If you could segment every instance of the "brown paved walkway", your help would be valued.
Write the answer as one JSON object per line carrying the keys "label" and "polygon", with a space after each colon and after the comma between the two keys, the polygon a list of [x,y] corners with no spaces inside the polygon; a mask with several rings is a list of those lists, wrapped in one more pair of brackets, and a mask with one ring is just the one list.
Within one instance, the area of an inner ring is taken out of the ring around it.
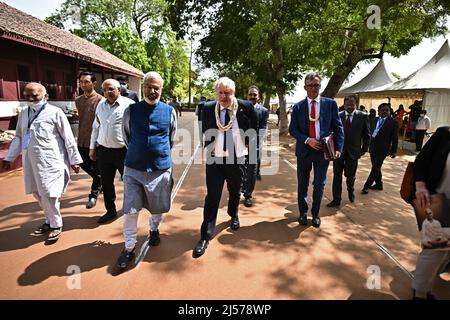
{"label": "brown paved walkway", "polygon": [[[329,177],[321,210],[322,224],[321,229],[299,226],[297,221],[295,157],[289,141],[284,138],[279,148],[280,156],[278,175],[263,176],[263,180],[257,183],[254,206],[250,208],[240,207],[241,229],[233,232],[228,226],[225,190],[219,211],[216,237],[211,242],[204,256],[194,260],[190,254],[198,239],[205,193],[204,165],[192,163],[174,200],[172,209],[161,226],[161,245],[151,248],[141,263],[118,275],[113,265],[123,246],[122,229],[122,217],[106,225],[99,225],[95,222],[104,211],[102,198],[94,209],[86,210],[84,206],[89,188],[89,181],[86,174],[74,175],[68,191],[63,197],[62,208],[64,223],[64,233],[56,245],[44,246],[44,239],[28,235],[43,221],[43,215],[33,197],[24,195],[21,170],[0,174],[0,269],[0,299],[409,299],[411,274],[419,248],[417,227],[411,208],[400,199],[398,190],[406,163],[413,156],[403,155],[394,160],[387,159],[383,168],[385,190],[358,196],[354,205],[345,199],[338,210],[327,208],[331,193],[332,165],[329,169]],[[381,273],[381,289],[367,289],[368,269],[372,265],[379,266]],[[437,285],[440,297],[450,299],[450,272],[443,273]],[[366,155],[360,162],[356,187],[359,192],[369,171],[370,160]],[[80,289],[68,289],[68,283],[72,283],[68,269],[73,264],[81,269]],[[194,115],[185,111],[179,121],[179,126],[193,133]],[[141,212],[139,246],[144,242],[147,235],[147,213]],[[176,164],[174,171],[176,184],[185,171],[186,164]],[[117,205],[122,206],[122,183],[117,179]],[[174,151],[179,152],[181,146],[177,146]]]}

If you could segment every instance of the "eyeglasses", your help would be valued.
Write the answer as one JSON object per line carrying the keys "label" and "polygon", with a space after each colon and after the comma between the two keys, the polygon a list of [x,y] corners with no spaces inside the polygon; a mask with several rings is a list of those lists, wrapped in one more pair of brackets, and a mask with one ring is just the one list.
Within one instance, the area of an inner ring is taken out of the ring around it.
{"label": "eyeglasses", "polygon": [[114,92],[118,89],[115,87],[111,87],[109,88],[103,88],[103,91],[106,92]]}
{"label": "eyeglasses", "polygon": [[321,84],[309,84],[304,86],[307,86],[305,87],[312,88],[317,88],[321,87]]}
{"label": "eyeglasses", "polygon": [[161,87],[155,86],[144,86],[145,91],[146,90],[150,90],[159,91],[161,90]]}

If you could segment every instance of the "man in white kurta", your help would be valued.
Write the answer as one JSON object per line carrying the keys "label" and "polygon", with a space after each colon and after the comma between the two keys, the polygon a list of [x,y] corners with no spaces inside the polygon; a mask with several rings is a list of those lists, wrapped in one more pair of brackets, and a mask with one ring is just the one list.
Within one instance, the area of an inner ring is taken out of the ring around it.
{"label": "man in white kurta", "polygon": [[446,245],[448,240],[444,234],[444,230],[441,224],[437,219],[433,219],[433,214],[432,212],[428,207],[427,212],[427,216],[425,220],[424,220],[422,224],[421,237],[421,241],[424,248],[433,248],[441,246],[445,244]]}
{"label": "man in white kurta", "polygon": [[22,152],[22,159],[26,194],[32,194],[38,201],[45,214],[45,223],[33,233],[39,235],[50,232],[47,241],[54,242],[59,238],[62,230],[62,217],[60,211],[60,197],[67,187],[70,178],[69,165],[77,174],[79,170],[79,165],[82,161],[69,123],[65,114],[60,108],[48,104],[45,87],[38,83],[30,83],[25,87],[24,94],[25,98],[28,102],[28,106],[21,111],[18,120],[15,137],[11,143],[9,151],[4,160],[3,167],[8,170],[11,163]]}

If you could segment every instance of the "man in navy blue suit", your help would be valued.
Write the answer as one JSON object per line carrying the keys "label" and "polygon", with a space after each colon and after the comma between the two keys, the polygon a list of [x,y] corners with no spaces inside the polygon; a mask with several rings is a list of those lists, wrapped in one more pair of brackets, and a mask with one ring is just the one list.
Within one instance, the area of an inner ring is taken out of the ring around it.
{"label": "man in navy blue suit", "polygon": [[239,209],[240,193],[245,172],[245,155],[256,153],[256,115],[253,103],[235,98],[235,82],[229,78],[223,77],[217,80],[215,85],[216,101],[208,102],[204,105],[202,112],[202,128],[204,135],[204,146],[207,152],[206,171],[206,184],[207,192],[203,212],[203,221],[200,229],[201,237],[193,251],[193,256],[197,258],[204,254],[209,242],[214,236],[218,210],[224,185],[226,181],[229,196],[227,212],[231,219],[229,227],[233,230],[238,230],[240,226],[238,213]]}
{"label": "man in navy blue suit", "polygon": [[321,139],[328,136],[332,133],[334,134],[335,152],[335,158],[340,158],[343,149],[344,137],[343,125],[338,113],[338,108],[335,100],[319,96],[321,84],[321,78],[319,74],[315,73],[310,73],[305,78],[305,88],[308,97],[294,105],[291,118],[289,129],[290,134],[297,140],[296,146],[298,189],[299,223],[307,226],[308,197],[308,188],[311,170],[314,166],[313,195],[313,199],[311,211],[312,215],[312,225],[317,228],[320,227],[321,221],[319,215],[320,206],[326,180],[326,176],[329,160],[325,159],[322,147]]}

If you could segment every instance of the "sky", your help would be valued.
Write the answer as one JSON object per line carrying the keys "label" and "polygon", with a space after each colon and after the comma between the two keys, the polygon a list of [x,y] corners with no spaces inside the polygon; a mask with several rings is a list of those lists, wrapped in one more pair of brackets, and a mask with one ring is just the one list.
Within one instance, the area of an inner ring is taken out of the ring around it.
{"label": "sky", "polygon": [[[408,54],[396,59],[388,54],[384,56],[387,70],[398,74],[403,78],[414,72],[426,63],[437,51],[442,45],[446,38],[450,40],[450,33],[445,36],[438,37],[432,40],[428,39],[424,39],[421,44],[412,48]],[[38,18],[43,19],[58,9],[64,0],[0,0],[5,3]],[[368,74],[379,60],[375,60],[373,63],[361,62],[357,65],[358,70],[354,72],[349,81],[345,86],[354,84]],[[287,99],[288,102],[298,101],[306,96],[306,94],[300,82],[296,89]],[[322,88],[326,87],[326,80],[322,82]],[[450,19],[447,26],[450,30]]]}

